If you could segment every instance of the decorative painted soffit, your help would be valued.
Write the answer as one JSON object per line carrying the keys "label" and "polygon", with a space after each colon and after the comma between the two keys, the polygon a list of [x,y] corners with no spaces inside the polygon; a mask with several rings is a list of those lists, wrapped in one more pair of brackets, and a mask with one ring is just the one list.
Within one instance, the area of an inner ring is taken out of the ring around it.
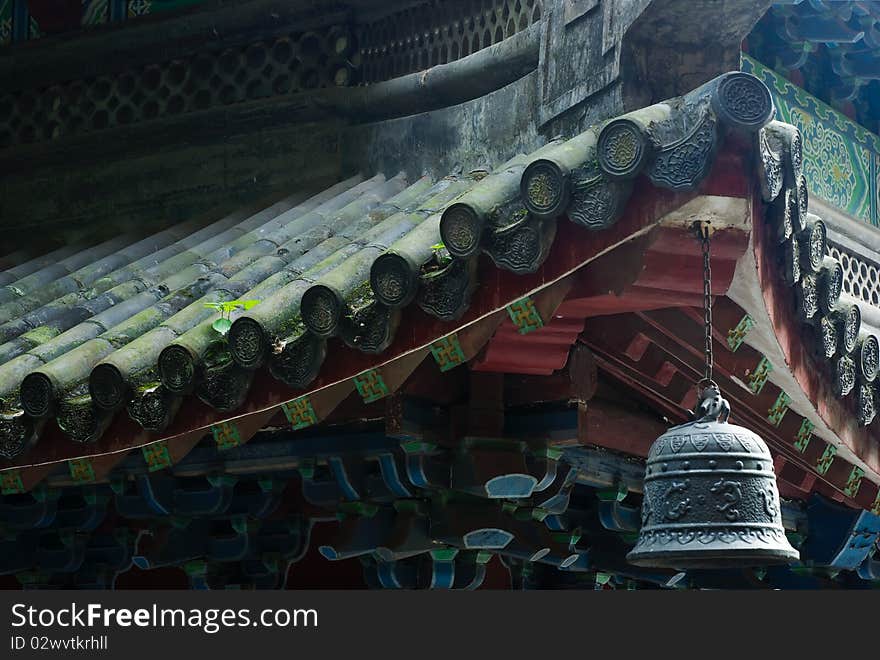
{"label": "decorative painted soffit", "polygon": [[[708,175],[720,143],[733,132],[750,138],[773,118],[773,105],[767,88],[751,74],[733,72],[722,75],[690,93],[598,124],[567,141],[555,141],[530,154],[516,156],[496,169],[412,182],[398,176],[354,177],[313,196],[297,192],[260,211],[234,213],[208,224],[190,222],[141,240],[126,236],[76,253],[45,267],[19,266],[0,292],[0,455],[21,465],[41,464],[144,446],[165,439],[201,437],[213,429],[218,443],[234,446],[247,440],[244,414],[270,415],[284,405],[299,425],[322,419],[320,396],[357,389],[366,403],[384,397],[402,382],[392,360],[421,359],[437,341],[528,298],[659,219],[659,208],[630,219],[624,212],[635,186],[666,189],[670,209],[680,206]],[[521,306],[523,322],[537,328],[541,305]],[[490,276],[505,285],[489,294],[478,289],[478,279]],[[455,347],[443,353],[443,359],[459,359]]]}
{"label": "decorative painted soffit", "polygon": [[802,160],[799,166],[806,177],[809,193],[815,198],[820,199],[862,222],[876,226],[880,225],[878,178],[880,171],[880,138],[784,78],[753,58],[742,55],[742,69],[755,75],[767,85],[777,111],[777,119],[797,127],[802,137]]}
{"label": "decorative painted soffit", "polygon": [[[614,578],[619,589],[637,579],[644,586],[671,587],[678,571],[635,568],[620,561],[620,548],[633,543],[642,521],[638,506],[643,470],[628,457],[584,447],[561,449],[545,442],[468,438],[457,448],[439,446],[420,439],[370,432],[339,436],[300,436],[268,431],[262,442],[230,451],[225,474],[214,473],[215,455],[208,445],[199,446],[178,467],[189,476],[155,470],[113,474],[107,483],[94,483],[96,464],[86,459],[68,463],[70,479],[40,485],[29,493],[0,498],[5,534],[0,541],[0,573],[30,588],[127,588],[125,574],[133,565],[142,571],[173,566],[184,570],[192,588],[221,589],[225,587],[283,588],[290,568],[293,580],[329,562],[358,558],[369,588],[472,589],[482,584],[489,561],[522,562],[537,572],[550,569],[549,578],[588,588]],[[816,497],[805,503],[781,505],[784,530],[801,551],[801,564],[792,572],[774,572],[759,579],[769,588],[820,586],[831,571],[855,571],[864,580],[876,579],[877,563],[869,557],[880,532],[880,518]],[[706,573],[689,586],[742,587],[748,582]],[[1,480],[5,493],[20,493],[20,484]],[[314,522],[328,522],[327,533],[311,534]],[[852,585],[854,574],[843,574],[840,583]]]}

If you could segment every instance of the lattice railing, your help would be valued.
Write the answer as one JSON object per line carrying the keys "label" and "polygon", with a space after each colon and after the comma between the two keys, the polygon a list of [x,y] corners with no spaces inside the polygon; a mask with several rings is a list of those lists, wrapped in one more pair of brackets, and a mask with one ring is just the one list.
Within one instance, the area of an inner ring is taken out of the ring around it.
{"label": "lattice railing", "polygon": [[840,262],[844,270],[843,291],[869,304],[880,307],[880,264],[839,246],[829,244],[829,254]]}
{"label": "lattice railing", "polygon": [[512,36],[541,19],[541,0],[433,0],[425,4],[393,14],[359,29],[360,56],[363,64],[363,81],[367,83],[382,81],[459,59]]}
{"label": "lattice railing", "polygon": [[354,78],[353,66],[346,60],[353,41],[337,28],[319,31],[281,35],[272,39],[214,52],[204,51],[184,59],[176,59],[113,75],[69,82],[42,89],[0,95],[0,146],[49,140],[68,135],[93,131],[206,109],[212,107],[321,87],[350,84]]}
{"label": "lattice railing", "polygon": [[461,58],[516,34],[541,18],[540,0],[427,0],[422,4],[362,25],[338,26],[303,32],[281,32],[276,36],[230,48],[210,50],[209,44],[192,56],[165,61],[113,74],[65,82],[38,89],[0,91],[0,147],[39,142],[243,102],[320,88],[379,82]]}

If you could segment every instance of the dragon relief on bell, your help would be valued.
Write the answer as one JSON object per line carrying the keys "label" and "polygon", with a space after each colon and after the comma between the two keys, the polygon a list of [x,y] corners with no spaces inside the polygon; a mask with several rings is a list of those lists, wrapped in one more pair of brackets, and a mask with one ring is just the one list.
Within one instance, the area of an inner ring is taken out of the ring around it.
{"label": "dragon relief on bell", "polygon": [[[742,567],[794,562],[800,555],[788,542],[783,525],[771,454],[765,442],[749,429],[729,423],[731,408],[712,378],[713,366],[712,298],[709,246],[712,231],[711,220],[698,220],[693,227],[702,247],[705,357],[705,376],[698,384],[698,401],[687,423],[671,428],[657,439],[648,452],[643,489],[642,525],[636,545],[627,555],[627,560],[636,565],[679,569]],[[742,125],[747,125],[754,102],[770,99],[768,92],[764,97],[756,96],[730,110],[736,114]],[[745,89],[751,83],[749,79],[734,75],[725,79],[726,91]]]}
{"label": "dragon relief on bell", "polygon": [[742,515],[739,506],[742,502],[743,498],[742,487],[739,482],[725,479],[721,479],[711,486],[709,491],[717,496],[723,501],[715,506],[716,510],[724,516],[730,522],[738,521]]}
{"label": "dragon relief on bell", "polygon": [[677,494],[686,492],[690,484],[688,479],[681,482],[673,482],[671,487],[667,492],[665,511],[665,519],[672,521],[678,520],[685,516],[691,509],[691,501],[690,497],[681,498]]}
{"label": "dragon relief on bell", "polygon": [[646,469],[641,531],[636,545],[627,560],[640,565],[685,568],[761,565],[790,562],[797,559],[798,553],[788,543],[783,526],[771,455],[764,441],[750,430],[727,422],[729,407],[714,384],[703,389],[703,395],[692,416],[693,420],[671,429],[656,441],[649,452]]}

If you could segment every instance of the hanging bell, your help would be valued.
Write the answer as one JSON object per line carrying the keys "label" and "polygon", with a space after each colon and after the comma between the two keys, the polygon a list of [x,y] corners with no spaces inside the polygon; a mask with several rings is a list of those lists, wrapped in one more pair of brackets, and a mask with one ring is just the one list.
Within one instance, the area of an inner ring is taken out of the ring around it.
{"label": "hanging bell", "polygon": [[649,451],[645,477],[641,528],[636,546],[627,556],[627,561],[640,566],[681,568],[727,568],[789,563],[799,560],[799,554],[789,543],[782,525],[780,502],[769,449],[760,437],[746,428],[728,423],[729,405],[714,382],[704,383],[693,421],[670,429],[656,440]]}

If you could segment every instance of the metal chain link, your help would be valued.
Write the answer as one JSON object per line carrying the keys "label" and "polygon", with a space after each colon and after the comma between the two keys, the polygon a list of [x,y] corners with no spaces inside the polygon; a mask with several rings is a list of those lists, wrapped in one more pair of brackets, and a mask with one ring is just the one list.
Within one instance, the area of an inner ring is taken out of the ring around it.
{"label": "metal chain link", "polygon": [[709,223],[703,222],[699,224],[699,237],[701,242],[703,261],[703,271],[704,279],[703,284],[704,300],[705,362],[705,372],[704,377],[706,381],[712,381],[714,363],[712,341],[712,305],[710,251],[710,237],[711,229]]}

